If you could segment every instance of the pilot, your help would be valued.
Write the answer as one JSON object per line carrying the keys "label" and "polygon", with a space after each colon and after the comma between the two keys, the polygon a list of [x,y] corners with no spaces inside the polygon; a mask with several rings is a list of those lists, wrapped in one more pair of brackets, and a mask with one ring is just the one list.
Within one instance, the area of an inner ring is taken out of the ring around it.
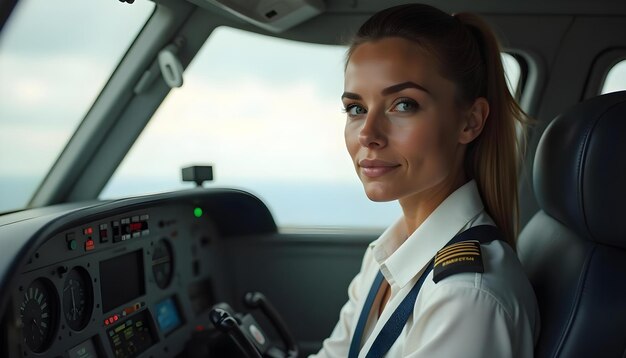
{"label": "pilot", "polygon": [[497,39],[486,23],[475,15],[466,13],[451,15],[427,5],[412,4],[393,7],[375,14],[360,27],[348,50],[342,99],[346,113],[345,142],[367,196],[374,201],[399,200],[403,215],[366,249],[360,271],[348,286],[348,301],[341,310],[338,323],[315,357],[531,357],[538,336],[539,316],[534,292],[516,256],[515,247],[518,221],[517,167],[521,148],[516,131],[529,121],[508,90]]}

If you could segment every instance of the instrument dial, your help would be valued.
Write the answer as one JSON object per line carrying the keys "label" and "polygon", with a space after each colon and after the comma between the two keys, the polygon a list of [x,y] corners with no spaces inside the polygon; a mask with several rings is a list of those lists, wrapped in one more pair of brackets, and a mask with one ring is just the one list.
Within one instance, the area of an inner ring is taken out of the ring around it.
{"label": "instrument dial", "polygon": [[57,322],[58,299],[54,287],[50,281],[40,278],[32,282],[24,292],[23,299],[19,307],[22,330],[22,335],[26,346],[35,352],[42,352],[47,349],[52,341]]}
{"label": "instrument dial", "polygon": [[166,239],[161,239],[156,245],[152,257],[152,270],[157,286],[162,289],[166,288],[169,284],[171,280],[173,272],[172,248]]}
{"label": "instrument dial", "polygon": [[87,271],[79,267],[76,267],[68,272],[64,285],[63,292],[63,310],[67,325],[73,330],[78,331],[82,329],[86,326],[90,319],[93,305],[91,280]]}

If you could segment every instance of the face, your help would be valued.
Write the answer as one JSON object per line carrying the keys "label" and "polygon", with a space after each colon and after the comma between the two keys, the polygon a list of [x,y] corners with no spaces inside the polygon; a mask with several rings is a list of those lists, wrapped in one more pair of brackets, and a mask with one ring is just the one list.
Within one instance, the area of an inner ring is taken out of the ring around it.
{"label": "face", "polygon": [[399,38],[387,38],[373,42],[367,42],[357,47],[352,54],[346,67],[344,89],[342,99],[346,113],[345,139],[347,148],[368,197],[373,201],[409,200],[423,196],[464,179],[462,165],[467,139],[466,111],[461,110],[455,99],[456,87],[454,83],[442,77],[434,58],[412,42]]}

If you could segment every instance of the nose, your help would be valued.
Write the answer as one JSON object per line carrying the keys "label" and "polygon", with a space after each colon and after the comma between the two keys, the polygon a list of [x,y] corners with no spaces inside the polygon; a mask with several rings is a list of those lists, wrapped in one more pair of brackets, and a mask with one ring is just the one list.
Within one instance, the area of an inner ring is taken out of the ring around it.
{"label": "nose", "polygon": [[359,143],[364,147],[371,149],[379,149],[384,148],[387,144],[386,128],[387,126],[387,119],[384,114],[377,111],[368,112],[362,127],[359,133]]}

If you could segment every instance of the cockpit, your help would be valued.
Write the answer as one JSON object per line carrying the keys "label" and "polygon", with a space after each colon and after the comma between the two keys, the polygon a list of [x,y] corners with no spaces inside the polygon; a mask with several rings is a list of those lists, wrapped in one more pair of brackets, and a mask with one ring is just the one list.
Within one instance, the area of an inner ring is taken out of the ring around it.
{"label": "cockpit", "polygon": [[[303,357],[317,352],[331,332],[368,245],[403,213],[397,202],[375,203],[366,198],[344,145],[345,114],[340,110],[347,45],[355,30],[373,13],[402,1],[344,0],[237,1],[233,0],[7,0],[0,8],[0,357],[126,358],[137,357]],[[542,2],[489,1],[470,3],[448,0],[432,4],[450,13],[469,11],[482,15],[502,35],[502,60],[510,92],[533,119],[519,166],[520,221],[523,239],[539,230],[524,227],[546,211],[544,199],[537,199],[541,182],[532,176],[553,164],[534,163],[542,138],[553,119],[577,104],[626,90],[626,3],[608,0],[594,1],[553,0]],[[537,278],[539,271],[528,269],[540,301],[541,315],[549,321],[536,351],[537,356],[566,356],[572,320],[549,300],[540,298],[553,285]],[[542,250],[521,245],[517,251],[523,264],[537,261]],[[606,303],[620,316],[626,306]],[[600,243],[589,233],[583,247]],[[559,141],[550,151],[572,144]],[[584,273],[578,283],[566,287],[584,287]],[[616,240],[607,246],[624,250]],[[622,207],[611,203],[610,207],[616,214]],[[582,177],[582,169],[566,173]],[[546,240],[546,251],[556,241]],[[582,294],[570,304],[576,308]]]}

